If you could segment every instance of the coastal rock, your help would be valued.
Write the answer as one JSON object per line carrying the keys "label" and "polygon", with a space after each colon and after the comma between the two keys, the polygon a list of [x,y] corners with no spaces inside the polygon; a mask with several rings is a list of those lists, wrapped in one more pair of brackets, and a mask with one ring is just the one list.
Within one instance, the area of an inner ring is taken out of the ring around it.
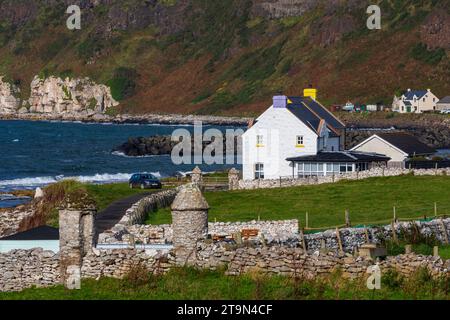
{"label": "coastal rock", "polygon": [[29,100],[30,108],[30,112],[35,113],[40,113],[73,114],[87,117],[96,114],[104,112],[110,108],[118,105],[118,102],[114,100],[111,94],[110,88],[104,85],[97,84],[88,78],[80,79],[72,79],[66,78],[65,80],[52,76],[43,80],[36,75],[31,84],[31,95]]}
{"label": "coastal rock", "polygon": [[14,85],[9,83],[5,81],[3,77],[0,76],[0,114],[9,114],[16,113],[20,106],[20,99],[17,97],[20,92],[19,88]]}

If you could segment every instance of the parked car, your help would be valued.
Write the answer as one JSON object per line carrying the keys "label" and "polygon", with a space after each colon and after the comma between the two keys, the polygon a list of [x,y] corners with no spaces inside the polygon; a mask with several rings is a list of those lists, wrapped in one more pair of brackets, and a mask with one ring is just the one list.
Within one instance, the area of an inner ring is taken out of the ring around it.
{"label": "parked car", "polygon": [[159,179],[153,175],[152,174],[144,173],[136,173],[138,174],[133,174],[129,181],[129,184],[130,188],[135,188],[137,187],[143,189],[161,189],[162,185]]}
{"label": "parked car", "polygon": [[450,109],[445,109],[441,111],[441,114],[450,114]]}

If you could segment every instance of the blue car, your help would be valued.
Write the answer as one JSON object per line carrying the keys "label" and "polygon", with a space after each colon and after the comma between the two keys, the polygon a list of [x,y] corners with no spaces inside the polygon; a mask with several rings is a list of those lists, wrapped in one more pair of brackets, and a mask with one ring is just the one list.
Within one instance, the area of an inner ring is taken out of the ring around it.
{"label": "blue car", "polygon": [[129,184],[130,188],[152,189],[161,189],[162,185],[159,179],[153,175],[151,174],[143,173],[139,173],[137,174],[133,174],[129,181]]}

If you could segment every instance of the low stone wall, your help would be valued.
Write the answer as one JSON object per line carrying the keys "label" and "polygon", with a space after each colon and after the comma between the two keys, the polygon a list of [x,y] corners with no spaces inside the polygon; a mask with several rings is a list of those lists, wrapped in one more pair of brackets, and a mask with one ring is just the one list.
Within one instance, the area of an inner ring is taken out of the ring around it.
{"label": "low stone wall", "polygon": [[[227,264],[227,275],[237,275],[254,271],[291,276],[296,275],[311,278],[331,273],[337,269],[341,269],[345,278],[356,278],[365,276],[368,267],[374,264],[371,259],[344,254],[340,254],[332,252],[324,253],[317,252],[310,254],[299,248],[289,248],[281,246],[263,247],[246,247],[230,250],[225,246],[201,244],[197,253],[197,267],[213,269]],[[450,260],[445,262],[437,257],[409,254],[388,258],[379,264],[382,273],[390,269],[395,270],[404,275],[410,275],[423,267],[428,269],[433,276],[447,275],[450,267]]]}
{"label": "low stone wall", "polygon": [[[373,243],[379,243],[384,239],[389,239],[393,238],[392,225],[388,225],[381,227],[365,228],[347,228],[338,230],[344,252],[353,252],[368,240]],[[442,243],[446,243],[446,239],[450,238],[450,218],[448,219],[437,219],[425,222],[420,221],[410,222],[401,222],[395,224],[395,233],[399,238],[403,231],[415,228],[423,235],[433,235]],[[338,240],[336,230],[328,230],[323,232],[312,234],[304,234],[307,251],[312,251],[321,250],[323,243],[326,249],[336,251],[340,249]],[[302,246],[302,240],[300,236],[296,239],[292,239],[290,242],[294,244],[298,241],[297,245]],[[447,238],[445,236],[445,231],[447,234]]]}
{"label": "low stone wall", "polygon": [[242,190],[249,189],[262,189],[311,185],[337,182],[343,180],[357,180],[375,177],[380,177],[397,176],[409,174],[413,174],[419,176],[428,175],[432,176],[443,175],[450,176],[450,168],[438,169],[415,169],[413,170],[397,168],[375,168],[370,170],[339,175],[321,177],[299,178],[298,179],[292,178],[286,178],[270,180],[240,180],[237,187]]}
{"label": "low stone wall", "polygon": [[22,206],[13,209],[9,209],[4,211],[0,211],[0,237],[5,237],[20,232],[22,228],[24,222],[33,217],[35,212],[33,208],[29,206]]}
{"label": "low stone wall", "polygon": [[53,285],[59,283],[59,277],[60,273],[59,266],[59,255],[51,251],[45,251],[41,248],[29,250],[14,250],[7,253],[0,253],[0,291],[18,291],[32,286],[36,286],[40,287]]}
{"label": "low stone wall", "polygon": [[[268,242],[286,242],[293,238],[297,239],[298,235],[298,220],[294,219],[292,220],[267,221],[231,222],[224,222],[208,223],[208,233],[211,237],[216,236],[230,238],[236,233],[246,229],[255,229],[259,231],[258,236],[250,238],[250,240],[264,240]],[[137,225],[128,226],[124,228],[121,233],[114,237],[104,238],[102,243],[126,243],[161,244],[172,243],[173,235],[173,231],[172,226],[167,224],[163,225]]]}
{"label": "low stone wall", "polygon": [[[197,243],[197,248],[190,265],[198,268],[214,270],[225,267],[227,275],[238,275],[249,272],[257,272],[290,276],[296,275],[311,278],[331,273],[337,269],[342,270],[343,278],[355,278],[364,277],[368,267],[375,263],[368,258],[357,257],[347,254],[332,252],[322,253],[318,251],[309,253],[300,248],[292,248],[284,246],[244,246],[238,247],[225,243],[213,243],[206,241]],[[0,291],[17,291],[34,286],[42,287],[55,285],[60,283],[59,271],[59,258],[57,254],[39,249],[31,250],[15,250],[5,254],[0,254]],[[81,270],[83,278],[89,278],[98,279],[104,277],[124,278],[134,266],[142,265],[154,274],[164,274],[172,268],[180,265],[173,252],[128,249],[100,250],[94,249],[83,258]],[[447,275],[450,268],[450,260],[444,261],[437,257],[409,254],[390,257],[379,263],[382,274],[392,268],[407,277],[421,268],[427,268],[434,277]]]}
{"label": "low stone wall", "polygon": [[170,206],[179,190],[179,188],[159,192],[151,195],[140,200],[127,210],[125,214],[119,222],[112,228],[99,235],[98,240],[99,243],[110,243],[115,242],[123,236],[121,235],[127,234],[127,228],[133,225],[139,224],[143,224],[146,217],[149,212],[155,211],[159,208],[162,208]]}

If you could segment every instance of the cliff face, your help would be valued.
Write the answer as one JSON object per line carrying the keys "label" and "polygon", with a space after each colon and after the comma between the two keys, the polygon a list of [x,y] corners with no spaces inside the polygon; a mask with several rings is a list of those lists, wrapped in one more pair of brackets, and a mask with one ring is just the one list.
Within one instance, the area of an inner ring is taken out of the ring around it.
{"label": "cliff face", "polygon": [[[273,93],[299,94],[304,87],[311,84],[319,89],[319,98],[325,105],[343,103],[349,100],[362,103],[391,102],[393,95],[408,88],[432,88],[439,98],[450,93],[450,0],[421,0],[387,1],[377,0],[370,3],[380,5],[382,12],[382,30],[369,31],[366,26],[368,0],[150,0],[2,0],[0,4],[0,73],[17,83],[23,94],[22,100],[29,100],[29,87],[36,74],[52,75],[63,79],[88,77],[97,83],[109,84],[114,99],[120,102],[120,113],[144,113],[153,112],[254,115],[265,109]],[[82,11],[82,29],[75,32],[66,29],[66,8],[72,4],[78,4]],[[65,108],[65,101],[60,101],[61,108]]]}
{"label": "cliff face", "polygon": [[20,104],[20,99],[16,97],[20,90],[15,86],[3,80],[3,77],[0,76],[0,114],[8,114],[15,113],[18,111]]}
{"label": "cliff face", "polygon": [[80,114],[84,113],[88,114],[103,113],[108,109],[119,104],[111,96],[110,88],[104,85],[97,84],[88,79],[71,79],[67,78],[64,80],[60,78],[52,77],[45,79],[41,79],[36,76],[31,83],[31,96],[29,100],[29,111],[39,113],[54,113],[61,114],[65,113]]}

